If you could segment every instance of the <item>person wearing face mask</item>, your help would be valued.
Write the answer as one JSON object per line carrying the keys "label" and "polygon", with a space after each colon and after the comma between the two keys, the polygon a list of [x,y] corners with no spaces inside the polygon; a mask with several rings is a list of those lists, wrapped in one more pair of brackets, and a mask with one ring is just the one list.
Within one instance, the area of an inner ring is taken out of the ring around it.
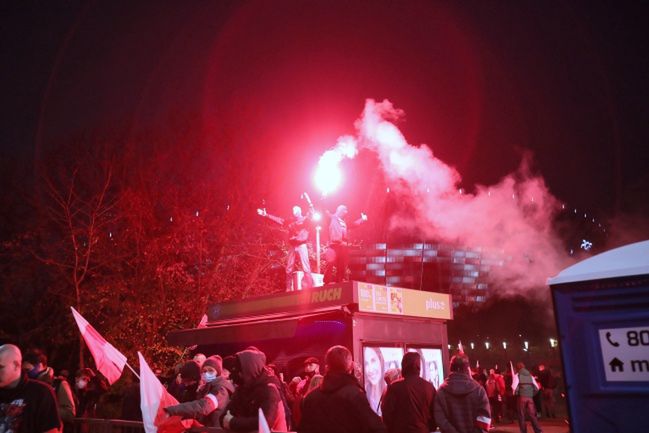
{"label": "person wearing face mask", "polygon": [[301,418],[301,407],[303,399],[310,390],[317,387],[311,383],[321,380],[322,376],[319,369],[321,365],[317,357],[307,357],[304,362],[304,378],[297,384],[294,403],[292,409],[293,419],[293,425],[299,425]]}
{"label": "person wearing face mask", "polygon": [[100,398],[108,389],[108,385],[106,381],[97,376],[93,370],[89,368],[83,368],[77,372],[75,379],[75,392],[78,400],[77,413],[77,417],[93,418],[97,417],[97,408]]}
{"label": "person wearing face mask", "polygon": [[164,410],[169,416],[180,416],[184,418],[196,419],[204,425],[209,427],[218,426],[219,419],[229,402],[231,396],[234,391],[234,387],[231,382],[226,379],[222,376],[223,369],[222,364],[222,358],[218,355],[208,357],[201,366],[201,379],[202,383],[198,389],[196,400],[165,407]]}

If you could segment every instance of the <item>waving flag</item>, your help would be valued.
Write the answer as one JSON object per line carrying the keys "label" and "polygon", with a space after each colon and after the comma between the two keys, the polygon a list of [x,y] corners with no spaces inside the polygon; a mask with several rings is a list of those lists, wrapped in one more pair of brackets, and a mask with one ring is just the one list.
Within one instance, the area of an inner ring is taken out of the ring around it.
{"label": "waving flag", "polygon": [[[208,318],[207,314],[203,314],[203,315],[196,328],[203,328],[207,327],[208,319]],[[193,351],[194,349],[195,351],[198,346],[199,345],[194,345],[187,347],[187,350]]]}
{"label": "waving flag", "polygon": [[513,364],[510,360],[510,366],[512,377],[512,392],[515,393],[517,388],[519,384],[519,378],[517,373],[515,373],[513,365]]}
{"label": "waving flag", "polygon": [[178,404],[178,401],[171,395],[167,391],[153,372],[139,351],[138,354],[140,369],[140,382],[141,408],[144,427],[146,433],[181,433],[188,429],[194,424],[192,420],[181,420],[181,416],[173,416],[171,417],[164,412],[165,407]]}
{"label": "waving flag", "polygon": [[268,423],[265,417],[261,408],[259,408],[258,411],[258,433],[271,433]]}
{"label": "waving flag", "polygon": [[111,385],[119,379],[121,375],[127,360],[125,356],[103,338],[89,323],[83,316],[72,307],[70,307],[76,322],[83,337],[94,359],[97,368],[107,379]]}

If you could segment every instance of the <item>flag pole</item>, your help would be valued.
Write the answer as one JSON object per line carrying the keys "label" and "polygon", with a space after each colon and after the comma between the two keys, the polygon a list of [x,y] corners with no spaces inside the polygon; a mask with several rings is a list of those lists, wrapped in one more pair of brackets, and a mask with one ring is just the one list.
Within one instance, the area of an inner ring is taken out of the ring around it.
{"label": "flag pole", "polygon": [[139,381],[140,379],[140,377],[138,373],[130,366],[128,362],[126,363],[125,364],[137,378]]}

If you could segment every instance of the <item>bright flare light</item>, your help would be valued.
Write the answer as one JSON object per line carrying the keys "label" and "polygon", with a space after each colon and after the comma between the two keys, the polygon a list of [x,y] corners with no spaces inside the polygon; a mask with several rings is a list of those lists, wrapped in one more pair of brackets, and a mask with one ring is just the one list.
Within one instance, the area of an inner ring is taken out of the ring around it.
{"label": "bright flare light", "polygon": [[316,221],[320,221],[322,217],[320,213],[318,212],[314,212],[312,216],[312,220],[318,222]]}
{"label": "bright flare light", "polygon": [[343,158],[354,158],[358,152],[355,140],[350,136],[344,136],[339,139],[337,145],[332,149],[328,150],[320,157],[314,178],[314,182],[324,196],[336,190],[342,182],[342,174],[339,165]]}
{"label": "bright flare light", "polygon": [[323,195],[327,195],[337,189],[341,182],[342,174],[338,165],[339,162],[333,153],[326,152],[321,158],[318,165],[314,179],[316,185]]}

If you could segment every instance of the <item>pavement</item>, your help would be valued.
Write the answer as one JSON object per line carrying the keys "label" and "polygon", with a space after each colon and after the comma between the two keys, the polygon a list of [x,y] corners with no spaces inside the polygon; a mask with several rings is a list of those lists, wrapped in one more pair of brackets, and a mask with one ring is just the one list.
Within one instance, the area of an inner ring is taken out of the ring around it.
{"label": "pavement", "polygon": [[[539,422],[543,433],[569,433],[569,426],[566,419],[541,419]],[[520,433],[519,427],[517,422],[510,422],[512,423],[498,424],[488,432],[490,433]],[[528,433],[534,433],[531,425],[528,420],[527,425],[527,429]]]}

